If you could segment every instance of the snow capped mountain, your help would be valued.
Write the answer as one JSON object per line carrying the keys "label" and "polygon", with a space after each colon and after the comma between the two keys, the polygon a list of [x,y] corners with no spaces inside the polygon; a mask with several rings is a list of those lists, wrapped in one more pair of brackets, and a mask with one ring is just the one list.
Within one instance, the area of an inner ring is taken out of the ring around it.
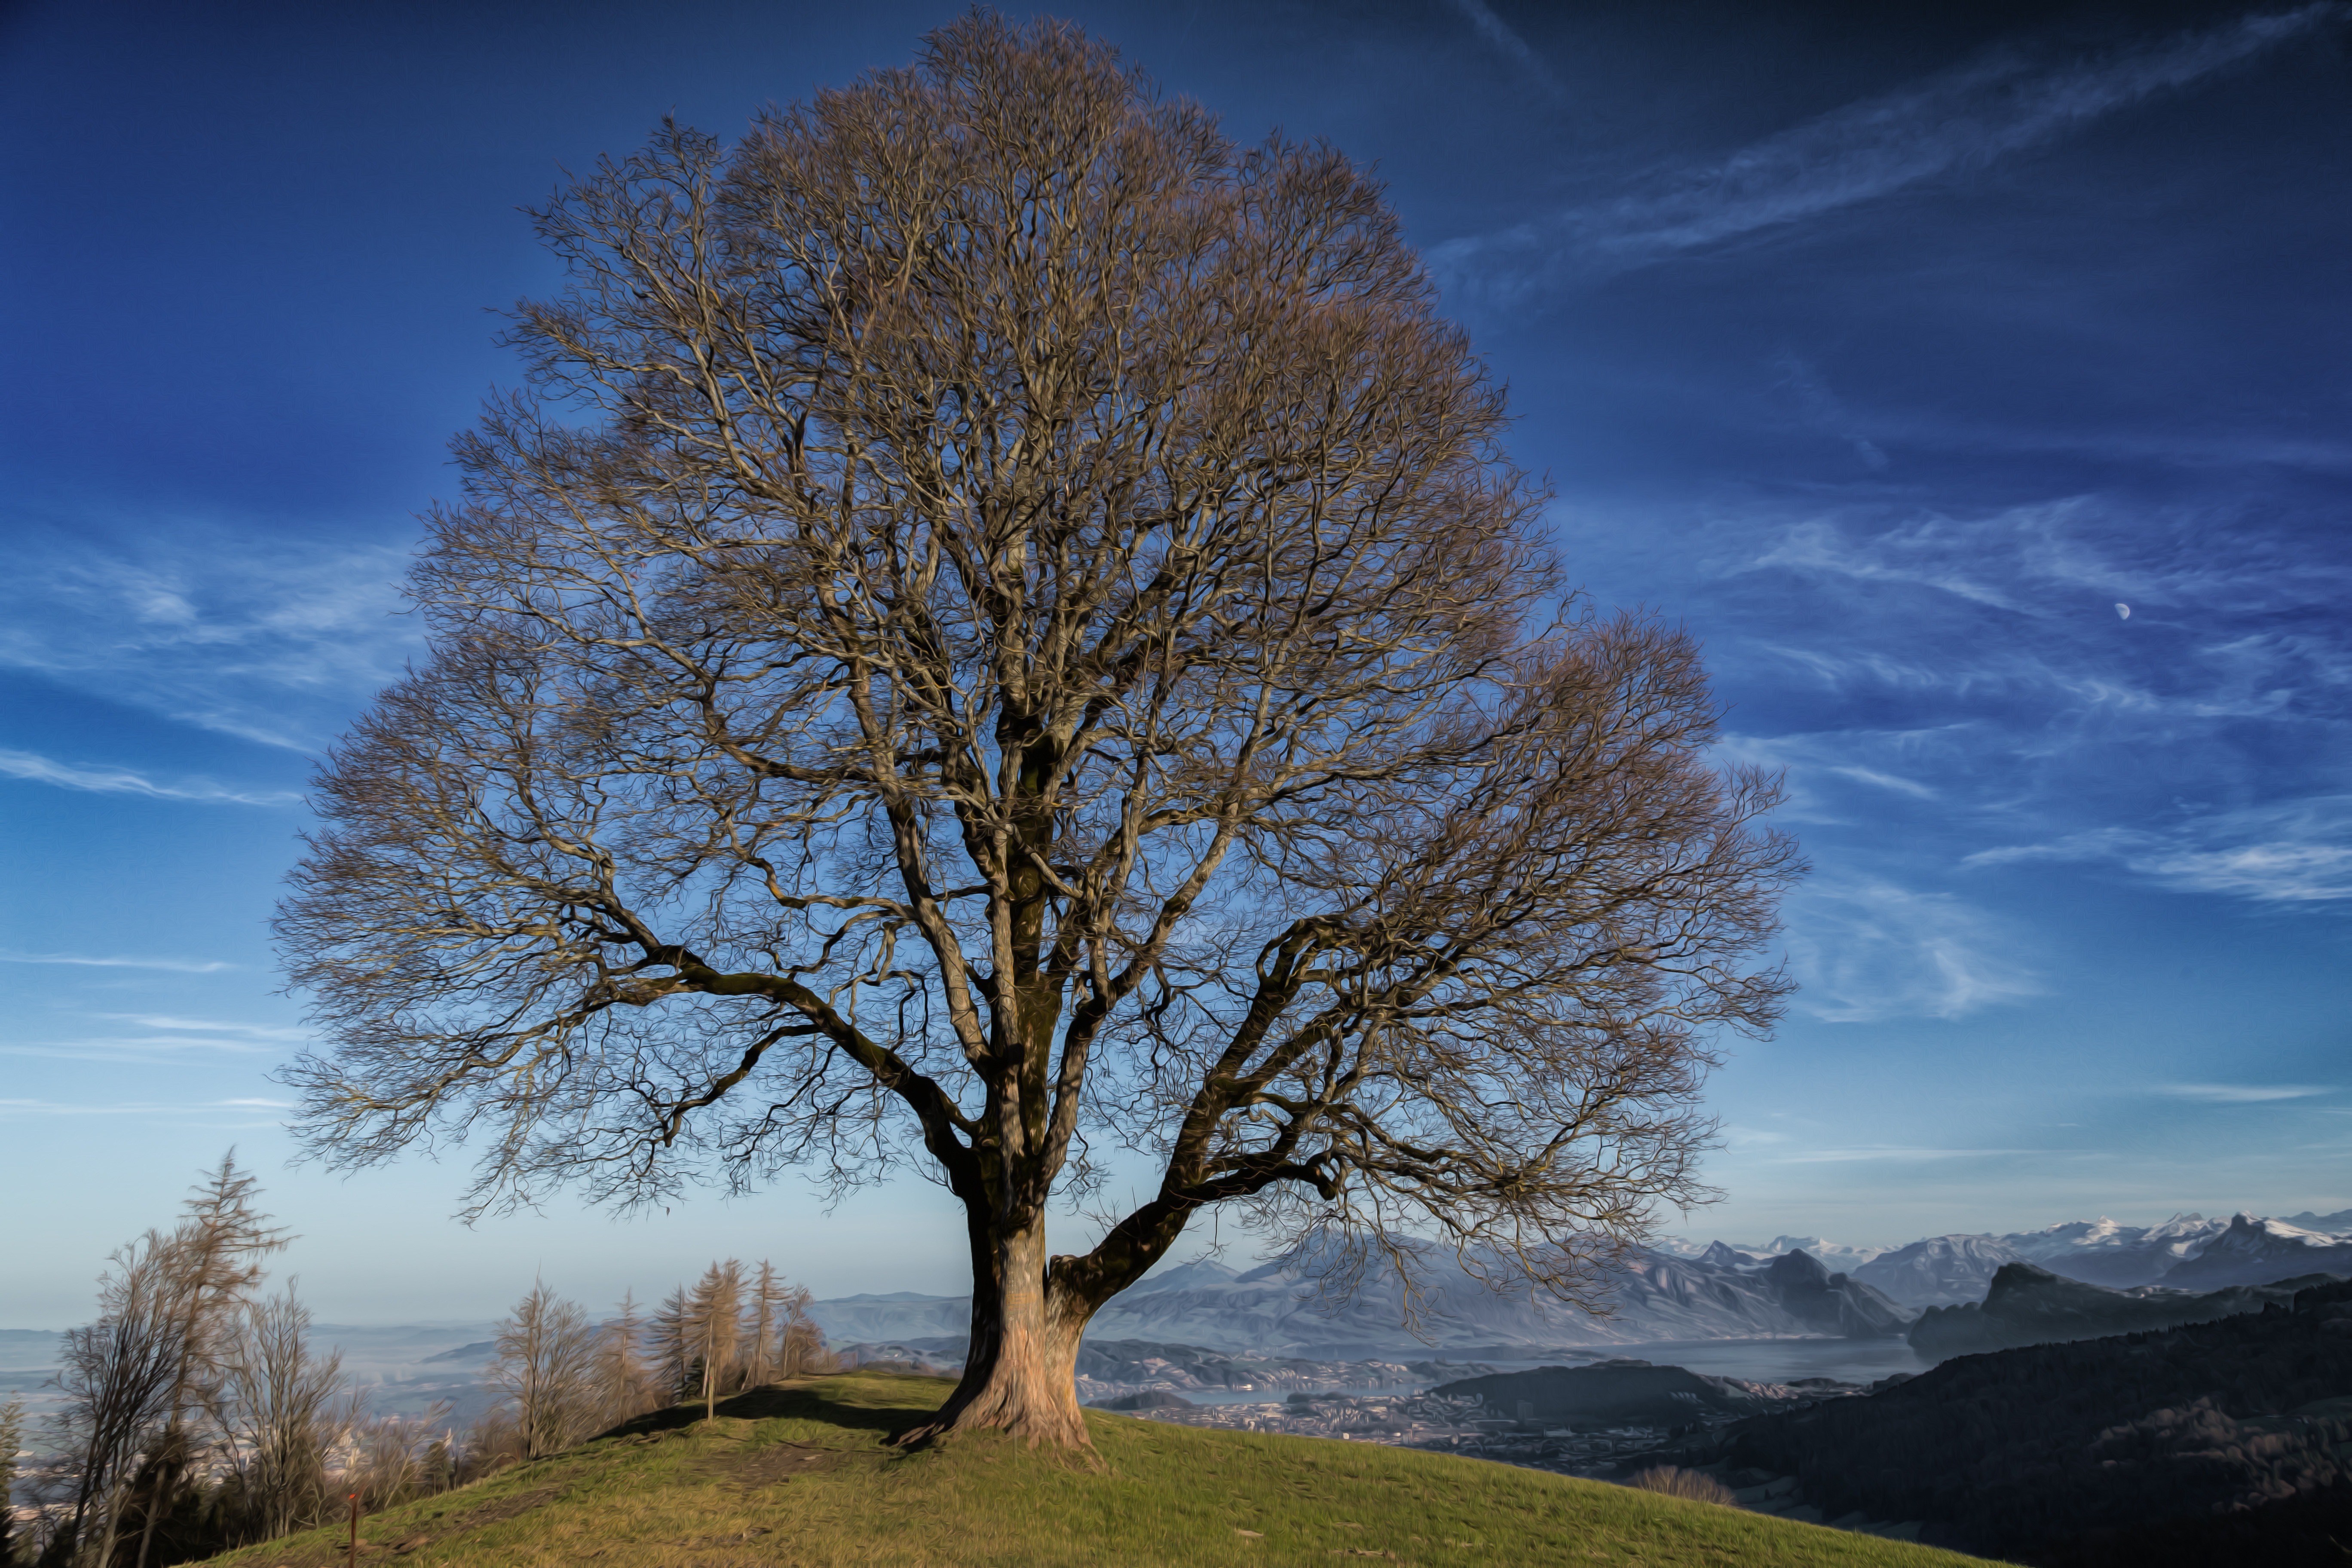
{"label": "snow capped mountain", "polygon": [[1703,1243],[1691,1237],[1660,1237],[1651,1249],[1673,1257],[1697,1258],[1717,1256],[1717,1249],[1741,1254],[1757,1262],[1765,1262],[1775,1257],[1802,1250],[1833,1272],[1853,1273],[1857,1268],[1893,1249],[1880,1247],[1842,1245],[1819,1237],[1782,1235],[1762,1244],[1712,1241]]}
{"label": "snow capped mountain", "polygon": [[1893,1249],[1881,1247],[1852,1247],[1832,1242],[1819,1237],[1777,1236],[1762,1247],[1749,1249],[1769,1256],[1778,1256],[1802,1250],[1832,1271],[1853,1274],[1860,1268]]}
{"label": "snow capped mountain", "polygon": [[[1699,1259],[1637,1249],[1623,1261],[1607,1298],[1605,1315],[1588,1313],[1521,1289],[1496,1291],[1463,1271],[1449,1255],[1433,1252],[1425,1266],[1420,1341],[1405,1328],[1404,1291],[1394,1278],[1368,1273],[1353,1298],[1335,1302],[1319,1299],[1303,1271],[1273,1265],[1238,1273],[1213,1261],[1173,1267],[1109,1301],[1089,1327],[1093,1339],[1181,1344],[1229,1353],[1338,1359],[1435,1351],[1508,1357],[1578,1346],[1639,1343],[1673,1340],[1801,1336],[1888,1337],[1902,1334],[1913,1315],[1873,1288],[1830,1270],[1801,1250],[1762,1259],[1719,1246]],[[901,1295],[840,1298],[813,1303],[810,1311],[833,1342],[913,1343],[961,1335],[968,1329],[969,1300]]]}
{"label": "snow capped mountain", "polygon": [[1982,1235],[1955,1234],[1924,1239],[1877,1257],[1854,1271],[1855,1279],[1875,1287],[1896,1301],[1911,1307],[1944,1306],[1982,1300],[1994,1276],[2005,1264],[2025,1260],[2006,1238]]}
{"label": "snow capped mountain", "polygon": [[2168,1288],[2208,1290],[2231,1285],[2256,1285],[2305,1273],[2352,1273],[2352,1240],[2336,1234],[2307,1230],[2276,1220],[2260,1218],[2242,1212],[2197,1252],[2165,1273],[2161,1282]]}
{"label": "snow capped mountain", "polygon": [[2284,1223],[2303,1229],[2336,1234],[2352,1233],[2352,1208],[2326,1215],[2320,1215],[2308,1211],[2284,1217]]}
{"label": "snow capped mountain", "polygon": [[[1780,1236],[1760,1246],[1670,1237],[1626,1256],[1599,1316],[1523,1292],[1492,1291],[1440,1252],[1428,1263],[1421,1341],[1404,1329],[1405,1295],[1395,1279],[1369,1276],[1353,1300],[1321,1300],[1302,1271],[1268,1265],[1240,1272],[1211,1258],[1165,1266],[1107,1305],[1089,1330],[1095,1338],[1193,1346],[1224,1353],[1342,1359],[1434,1351],[1506,1358],[1573,1347],[1688,1340],[1832,1335],[1862,1338],[1901,1333],[1919,1309],[1982,1302],[2000,1268],[2021,1261],[2064,1279],[2123,1290],[2153,1283],[2202,1292],[2312,1273],[2352,1274],[2352,1211],[2283,1221],[2242,1214],[2228,1222],[2189,1213],[2144,1227],[2101,1217],[2006,1235],[1953,1233],[1895,1248],[1838,1245],[1815,1237]],[[817,1300],[810,1310],[833,1342],[918,1343],[962,1336],[968,1330],[969,1299],[898,1293]]]}
{"label": "snow capped mountain", "polygon": [[1130,1296],[1139,1296],[1171,1289],[1210,1288],[1231,1283],[1241,1277],[1237,1271],[1213,1259],[1158,1267],[1126,1292]]}
{"label": "snow capped mountain", "polygon": [[2158,1226],[2127,1226],[2103,1216],[2092,1222],[2073,1222],[2001,1237],[2022,1258],[2062,1277],[2119,1289],[2152,1283],[2222,1233],[2228,1223],[2193,1214],[2178,1214]]}

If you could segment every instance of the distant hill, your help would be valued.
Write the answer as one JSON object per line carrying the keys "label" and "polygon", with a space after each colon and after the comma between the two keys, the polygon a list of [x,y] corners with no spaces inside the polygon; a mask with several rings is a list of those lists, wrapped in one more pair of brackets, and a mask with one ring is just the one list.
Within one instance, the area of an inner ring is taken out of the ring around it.
{"label": "distant hill", "polygon": [[1754,1415],[1784,1402],[1765,1396],[1735,1381],[1638,1361],[1611,1361],[1582,1368],[1547,1367],[1529,1372],[1496,1373],[1444,1383],[1430,1392],[1441,1397],[1475,1397],[1506,1416],[1525,1405],[1528,1420],[1579,1429],[1598,1429],[1621,1426],[1675,1427],[1704,1415]]}
{"label": "distant hill", "polygon": [[1909,1329],[1908,1342],[1923,1358],[1938,1361],[1955,1356],[2037,1344],[2064,1342],[2209,1321],[2290,1301],[2297,1290],[2334,1281],[2336,1276],[2309,1273],[2263,1286],[2237,1286],[2204,1293],[2145,1287],[2129,1292],[2063,1279],[2027,1263],[2012,1263],[1999,1269],[1983,1301],[1927,1310]]}

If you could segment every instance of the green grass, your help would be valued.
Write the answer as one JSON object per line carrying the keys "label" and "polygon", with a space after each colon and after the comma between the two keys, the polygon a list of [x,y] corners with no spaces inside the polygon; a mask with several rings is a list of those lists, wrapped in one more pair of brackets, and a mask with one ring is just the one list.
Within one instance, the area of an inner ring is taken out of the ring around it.
{"label": "green grass", "polygon": [[[971,1436],[923,1452],[894,1449],[889,1439],[938,1405],[951,1385],[937,1379],[868,1372],[754,1391],[724,1404],[711,1423],[683,1408],[656,1414],[571,1452],[362,1521],[363,1563],[496,1568],[594,1563],[711,1567],[782,1564],[1318,1564],[1364,1559],[1433,1564],[1738,1564],[1744,1568],[1952,1568],[1980,1560],[1616,1487],[1454,1457],[1355,1443],[1192,1428],[1088,1411],[1095,1460]],[[215,1563],[317,1568],[343,1561],[340,1526],[226,1555]]]}

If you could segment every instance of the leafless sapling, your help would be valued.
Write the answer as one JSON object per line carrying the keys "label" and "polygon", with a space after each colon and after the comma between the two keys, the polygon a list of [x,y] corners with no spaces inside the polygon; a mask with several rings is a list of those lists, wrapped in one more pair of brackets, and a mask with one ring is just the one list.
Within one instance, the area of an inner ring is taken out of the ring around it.
{"label": "leafless sapling", "polygon": [[595,1334],[581,1307],[555,1296],[543,1283],[536,1283],[501,1326],[484,1384],[504,1396],[517,1426],[523,1458],[535,1458],[558,1452],[582,1438],[595,1412],[594,1358]]}
{"label": "leafless sapling", "polygon": [[339,1352],[314,1352],[309,1342],[312,1318],[290,1282],[276,1296],[246,1303],[222,1359],[213,1413],[236,1486],[243,1536],[247,1541],[269,1541],[317,1523],[327,1495],[327,1458],[337,1436],[336,1404],[347,1392]]}

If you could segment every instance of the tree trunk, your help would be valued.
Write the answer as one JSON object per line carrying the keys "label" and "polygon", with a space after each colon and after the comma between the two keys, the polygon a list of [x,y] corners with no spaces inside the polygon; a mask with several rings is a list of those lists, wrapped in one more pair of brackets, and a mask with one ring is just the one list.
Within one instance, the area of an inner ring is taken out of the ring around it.
{"label": "tree trunk", "polygon": [[971,1331],[962,1379],[933,1422],[908,1436],[908,1442],[964,1430],[1002,1430],[1035,1444],[1078,1448],[1091,1447],[1075,1392],[1075,1363],[1082,1335],[1096,1306],[1055,1287],[1049,1277],[1043,1216],[1016,1231],[983,1239],[983,1222],[975,1216]]}

